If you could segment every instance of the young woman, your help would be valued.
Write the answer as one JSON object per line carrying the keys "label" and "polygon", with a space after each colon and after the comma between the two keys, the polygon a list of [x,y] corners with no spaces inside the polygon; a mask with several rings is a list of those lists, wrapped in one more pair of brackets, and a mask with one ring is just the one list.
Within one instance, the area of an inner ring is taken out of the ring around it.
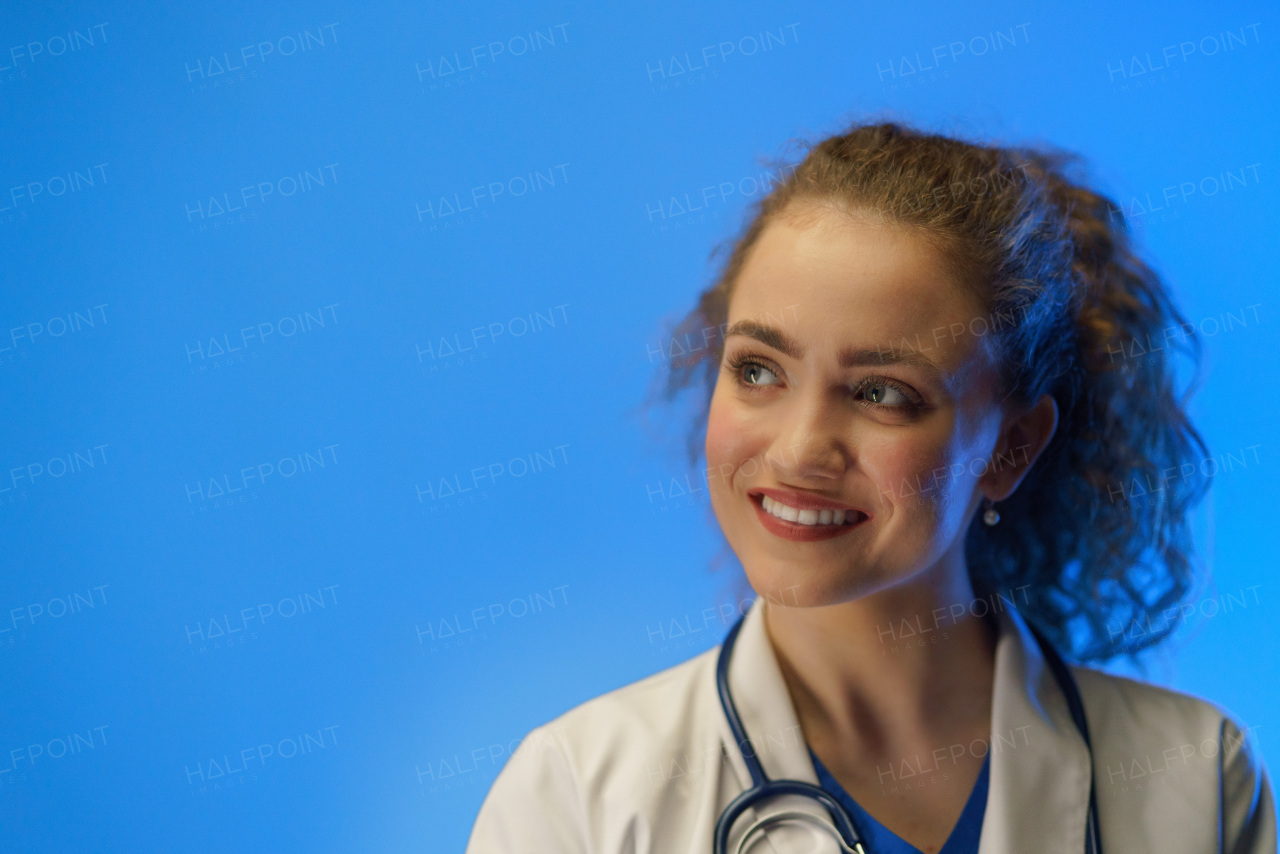
{"label": "young woman", "polygon": [[1171,611],[1193,588],[1187,513],[1204,492],[1203,481],[1173,476],[1207,455],[1176,393],[1173,365],[1144,353],[1191,341],[1163,283],[1133,252],[1116,206],[1068,177],[1069,158],[1039,151],[985,146],[880,123],[856,127],[816,144],[766,199],[683,328],[709,345],[673,372],[671,389],[708,380],[705,446],[711,506],[757,597],[720,648],[581,705],[529,734],[495,781],[473,828],[468,854],[761,851],[972,852],[1276,852],[1275,806],[1247,727],[1201,699],[1061,661],[1100,661],[1158,643],[1177,627]]}

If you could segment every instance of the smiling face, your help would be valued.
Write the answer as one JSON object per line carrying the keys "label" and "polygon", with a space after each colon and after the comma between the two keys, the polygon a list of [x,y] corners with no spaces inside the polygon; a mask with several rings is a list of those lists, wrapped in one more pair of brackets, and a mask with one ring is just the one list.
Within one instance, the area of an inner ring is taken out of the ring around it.
{"label": "smiling face", "polygon": [[802,203],[805,217],[777,217],[762,231],[741,269],[729,303],[723,360],[709,410],[706,443],[710,498],[719,523],[757,593],[785,605],[836,605],[931,573],[963,573],[963,534],[984,491],[1002,499],[1016,473],[994,463],[1002,441],[1004,411],[995,402],[997,372],[987,338],[967,333],[984,309],[956,280],[938,250],[909,229]]}

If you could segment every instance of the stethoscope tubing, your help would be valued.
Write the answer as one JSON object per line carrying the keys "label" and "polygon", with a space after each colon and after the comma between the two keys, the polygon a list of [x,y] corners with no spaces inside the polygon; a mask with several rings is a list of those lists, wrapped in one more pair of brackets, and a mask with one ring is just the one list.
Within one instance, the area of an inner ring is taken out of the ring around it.
{"label": "stethoscope tubing", "polygon": [[[852,817],[836,799],[820,787],[798,780],[769,780],[742,723],[729,687],[729,665],[736,640],[745,620],[745,614],[731,628],[722,644],[716,667],[717,690],[724,715],[751,778],[751,786],[735,798],[720,815],[715,829],[714,854],[726,854],[729,834],[736,820],[748,809],[762,800],[783,795],[795,795],[812,798],[822,804],[829,814],[842,843],[847,850],[862,852],[866,850],[862,835]],[[1096,793],[1092,773],[1092,746],[1082,700],[1078,686],[1069,668],[1053,646],[1037,629],[1028,626],[1065,697],[1069,712],[1090,754],[1090,787],[1085,839],[1086,854],[1103,854],[1097,815]]]}

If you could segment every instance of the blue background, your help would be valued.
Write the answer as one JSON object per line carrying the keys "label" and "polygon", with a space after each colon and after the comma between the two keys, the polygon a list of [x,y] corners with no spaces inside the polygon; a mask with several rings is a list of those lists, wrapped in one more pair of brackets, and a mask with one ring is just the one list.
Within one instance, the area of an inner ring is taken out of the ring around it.
{"label": "blue background", "polygon": [[[1195,522],[1212,580],[1149,678],[1217,700],[1253,730],[1270,768],[1280,767],[1275,508],[1277,497],[1276,27],[1267,4],[1072,3],[956,9],[945,3],[644,3],[624,13],[576,3],[453,5],[293,3],[11,5],[0,28],[0,384],[0,673],[0,828],[9,851],[176,850],[458,851],[510,746],[532,727],[593,696],[684,660],[718,642],[725,627],[702,612],[736,602],[736,578],[702,491],[684,495],[677,430],[647,431],[641,405],[664,369],[663,335],[716,272],[708,252],[735,232],[768,176],[762,163],[793,137],[820,138],[860,115],[890,116],[952,133],[1062,146],[1086,155],[1098,185],[1118,200],[1207,344],[1208,373],[1193,410],[1216,455],[1234,454]],[[676,638],[673,620],[702,630]]]}

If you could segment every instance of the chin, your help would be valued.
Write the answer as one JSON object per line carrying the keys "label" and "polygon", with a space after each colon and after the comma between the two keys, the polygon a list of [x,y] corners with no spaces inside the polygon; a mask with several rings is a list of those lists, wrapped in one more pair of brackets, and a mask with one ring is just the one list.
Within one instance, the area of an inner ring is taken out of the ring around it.
{"label": "chin", "polygon": [[887,586],[886,580],[876,577],[868,577],[868,573],[854,568],[832,568],[831,572],[796,566],[775,566],[763,568],[753,561],[754,568],[744,564],[748,581],[757,594],[771,604],[787,607],[811,608],[838,605],[852,601]]}

